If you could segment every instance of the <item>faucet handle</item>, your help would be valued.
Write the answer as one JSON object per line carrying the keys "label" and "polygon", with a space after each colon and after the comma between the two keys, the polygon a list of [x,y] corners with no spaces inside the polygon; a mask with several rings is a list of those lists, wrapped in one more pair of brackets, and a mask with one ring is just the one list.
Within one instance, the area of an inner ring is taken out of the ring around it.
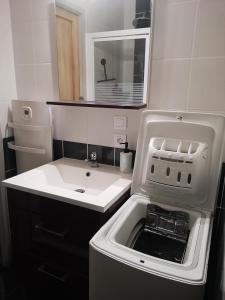
{"label": "faucet handle", "polygon": [[91,152],[91,156],[90,154],[91,160],[97,160],[97,153],[95,152]]}

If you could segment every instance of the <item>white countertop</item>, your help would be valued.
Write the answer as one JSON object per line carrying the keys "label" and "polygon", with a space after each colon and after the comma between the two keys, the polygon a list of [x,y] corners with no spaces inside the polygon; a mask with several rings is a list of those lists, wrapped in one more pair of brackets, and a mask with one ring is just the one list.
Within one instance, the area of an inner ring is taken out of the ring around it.
{"label": "white countertop", "polygon": [[[63,158],[44,165],[3,181],[3,186],[38,195],[79,206],[94,210],[101,212],[105,212],[109,208],[130,188],[131,184],[132,174],[127,174],[121,173],[118,167],[100,164],[98,168],[91,168],[86,162],[78,160],[66,158]],[[84,194],[74,191],[79,188],[84,189]]]}

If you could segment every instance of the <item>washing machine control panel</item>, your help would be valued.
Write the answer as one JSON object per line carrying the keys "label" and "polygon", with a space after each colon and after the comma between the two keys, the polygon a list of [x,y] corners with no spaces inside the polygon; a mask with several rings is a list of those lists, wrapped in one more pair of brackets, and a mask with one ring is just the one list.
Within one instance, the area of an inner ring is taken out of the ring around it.
{"label": "washing machine control panel", "polygon": [[209,162],[208,147],[206,143],[197,142],[195,141],[165,138],[159,137],[154,137],[150,139],[142,180],[142,184],[155,190],[162,191],[162,189],[175,192],[178,190],[184,194],[193,195],[199,195],[204,193],[204,188],[207,178]]}

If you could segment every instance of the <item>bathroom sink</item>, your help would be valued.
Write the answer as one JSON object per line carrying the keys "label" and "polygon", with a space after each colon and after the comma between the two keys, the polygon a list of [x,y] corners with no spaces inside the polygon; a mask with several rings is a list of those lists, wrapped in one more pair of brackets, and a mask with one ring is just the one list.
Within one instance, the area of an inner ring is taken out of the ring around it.
{"label": "bathroom sink", "polygon": [[91,168],[86,162],[73,159],[63,158],[47,164],[3,181],[4,186],[47,197],[99,211],[104,212],[121,197],[121,195],[129,189],[131,185],[131,174],[124,174],[120,172],[118,168],[111,166],[99,164],[99,168]]}

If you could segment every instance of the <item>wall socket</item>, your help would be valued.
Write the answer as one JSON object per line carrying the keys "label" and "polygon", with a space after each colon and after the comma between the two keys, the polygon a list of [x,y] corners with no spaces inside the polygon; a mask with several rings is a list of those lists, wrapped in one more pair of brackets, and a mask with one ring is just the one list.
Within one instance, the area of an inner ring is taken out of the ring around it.
{"label": "wall socket", "polygon": [[121,143],[125,143],[127,140],[127,136],[123,134],[114,134],[114,147],[117,148],[124,148],[124,145],[119,144]]}

